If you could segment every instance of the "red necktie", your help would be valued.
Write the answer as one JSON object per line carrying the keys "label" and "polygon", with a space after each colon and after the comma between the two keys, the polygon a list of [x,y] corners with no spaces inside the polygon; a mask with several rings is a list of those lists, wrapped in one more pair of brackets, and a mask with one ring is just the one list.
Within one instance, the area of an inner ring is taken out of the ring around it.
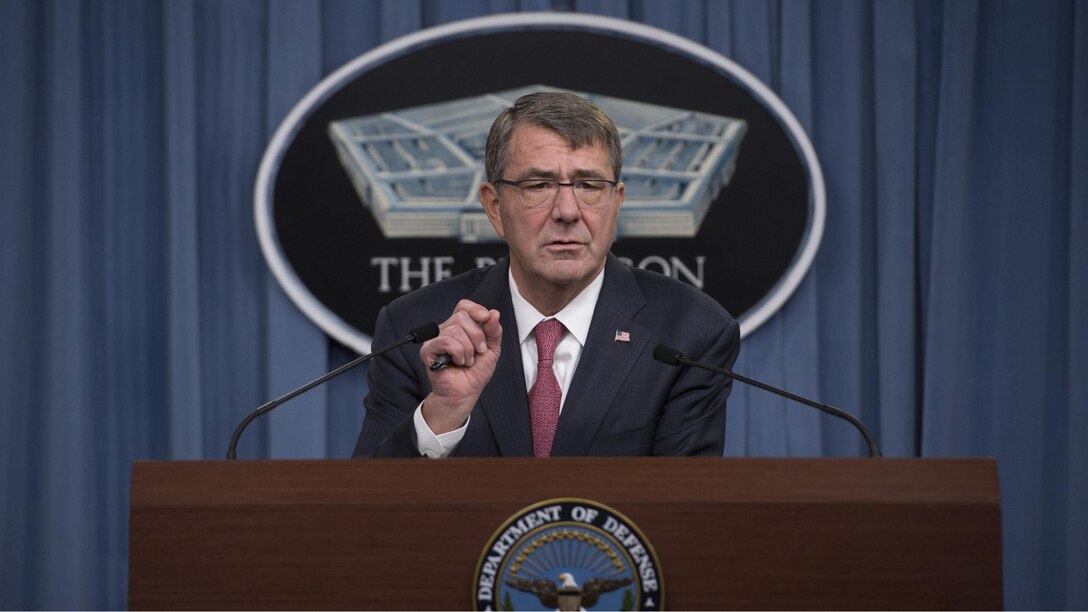
{"label": "red necktie", "polygon": [[537,344],[538,359],[536,380],[528,395],[531,417],[534,451],[535,457],[549,457],[559,417],[561,398],[561,389],[553,370],[554,351],[565,332],[564,326],[557,319],[550,319],[541,322],[533,329]]}

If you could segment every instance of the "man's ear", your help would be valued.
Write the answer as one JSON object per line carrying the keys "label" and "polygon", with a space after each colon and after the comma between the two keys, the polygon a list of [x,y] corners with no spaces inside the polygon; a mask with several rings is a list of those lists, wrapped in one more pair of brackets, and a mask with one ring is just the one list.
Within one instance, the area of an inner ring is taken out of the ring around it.
{"label": "man's ear", "polygon": [[480,185],[479,199],[494,229],[499,237],[505,239],[505,234],[500,213],[500,201],[498,192],[496,186],[488,182],[485,182]]}

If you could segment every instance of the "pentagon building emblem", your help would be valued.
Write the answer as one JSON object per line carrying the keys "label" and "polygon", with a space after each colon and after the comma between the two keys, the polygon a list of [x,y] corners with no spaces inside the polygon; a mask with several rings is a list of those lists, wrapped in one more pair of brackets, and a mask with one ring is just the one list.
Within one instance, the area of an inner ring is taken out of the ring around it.
{"label": "pentagon building emblem", "polygon": [[626,517],[609,507],[587,499],[565,498],[544,501],[522,509],[503,524],[485,546],[476,570],[473,596],[476,610],[657,610],[663,608],[664,582],[656,555],[646,538]]}
{"label": "pentagon building emblem", "polygon": [[594,101],[616,122],[623,142],[625,195],[612,252],[627,264],[687,282],[723,305],[740,323],[743,338],[771,318],[801,284],[818,251],[826,219],[826,193],[820,163],[802,125],[773,90],[736,62],[688,39],[631,21],[584,13],[532,12],[484,16],[413,32],[369,50],[335,70],[302,97],[278,127],[261,160],[254,191],[254,218],[261,249],[273,275],[290,299],[323,331],[358,353],[369,353],[379,309],[401,294],[508,256],[478,201],[487,133],[496,116],[523,94],[543,90],[572,92]]}
{"label": "pentagon building emblem", "polygon": [[[499,241],[478,200],[478,186],[485,180],[483,163],[487,133],[494,118],[520,96],[537,91],[567,91],[551,87],[531,86],[502,92],[332,122],[328,133],[360,199],[370,210],[385,238],[456,238],[463,242]],[[618,223],[617,237],[692,237],[697,233],[708,210],[731,179],[747,125],[744,120],[582,92],[572,92],[591,100],[615,120],[623,143],[626,196]]]}

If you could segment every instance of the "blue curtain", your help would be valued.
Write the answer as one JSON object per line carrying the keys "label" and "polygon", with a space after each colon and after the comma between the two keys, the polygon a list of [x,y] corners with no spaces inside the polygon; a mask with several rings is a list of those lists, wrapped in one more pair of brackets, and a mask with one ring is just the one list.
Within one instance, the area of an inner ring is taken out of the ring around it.
{"label": "blue curtain", "polygon": [[[253,407],[349,360],[353,355],[304,319],[271,278],[254,237],[251,200],[258,160],[275,127],[299,98],[329,72],[377,45],[422,28],[489,13],[558,10],[603,14],[656,26],[702,43],[743,65],[780,94],[811,136],[825,172],[829,203],[826,235],[812,271],[782,311],[745,341],[737,371],[850,410],[875,430],[888,456],[997,456],[1003,500],[1006,605],[1011,608],[1088,608],[1088,167],[1088,2],[1075,1],[536,0],[231,0],[0,0],[0,535],[0,608],[124,608],[127,603],[127,504],[131,463],[140,459],[221,458],[235,423]],[[347,457],[362,418],[362,372],[307,394],[249,430],[238,451],[243,457]],[[857,435],[844,424],[738,385],[727,416],[727,455],[836,456],[863,454]]]}

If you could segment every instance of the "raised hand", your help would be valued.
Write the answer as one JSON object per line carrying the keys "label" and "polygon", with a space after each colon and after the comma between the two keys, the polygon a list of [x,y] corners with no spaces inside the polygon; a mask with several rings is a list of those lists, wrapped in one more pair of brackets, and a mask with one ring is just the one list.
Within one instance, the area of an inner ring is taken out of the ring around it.
{"label": "raised hand", "polygon": [[450,317],[439,325],[439,336],[422,344],[420,356],[425,366],[429,366],[442,355],[449,355],[452,365],[437,370],[427,369],[432,391],[424,401],[422,411],[424,419],[435,434],[441,434],[461,427],[468,417],[481,393],[493,375],[500,354],[502,331],[497,310],[490,310],[470,300],[461,300]]}

